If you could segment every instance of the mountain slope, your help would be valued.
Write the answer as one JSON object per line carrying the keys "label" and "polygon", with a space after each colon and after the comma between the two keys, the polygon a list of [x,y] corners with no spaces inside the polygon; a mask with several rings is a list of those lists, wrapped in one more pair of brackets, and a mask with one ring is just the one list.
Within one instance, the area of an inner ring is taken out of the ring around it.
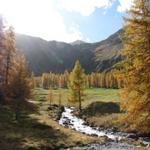
{"label": "mountain slope", "polygon": [[80,45],[86,43],[86,42],[80,40],[76,40],[76,41],[69,43],[72,45]]}
{"label": "mountain slope", "polygon": [[106,70],[104,71],[110,70],[113,65],[117,62],[121,60],[121,56],[122,42],[120,38],[120,37],[123,32],[122,28],[121,30],[120,30],[106,39],[106,40],[100,42],[99,45],[95,50],[96,60],[98,63],[97,68],[99,71],[103,71]]}
{"label": "mountain slope", "polygon": [[[43,72],[63,72],[67,69],[70,70],[73,66],[76,60],[79,59],[82,65],[86,72],[87,73],[89,73],[93,71],[97,71],[96,67],[100,64],[99,69],[101,71],[103,71],[111,69],[112,65],[113,64],[120,59],[120,50],[122,45],[119,36],[121,34],[122,30],[120,30],[111,36],[107,39],[103,41],[95,43],[87,43],[78,41],[72,44],[72,43],[68,44],[68,43],[53,41],[46,41],[40,38],[34,37],[18,34],[16,34],[16,44],[17,48],[22,49],[23,49],[24,52],[27,60],[30,71],[32,71],[37,75],[41,74]],[[95,52],[98,53],[99,57],[98,62],[95,62]]]}

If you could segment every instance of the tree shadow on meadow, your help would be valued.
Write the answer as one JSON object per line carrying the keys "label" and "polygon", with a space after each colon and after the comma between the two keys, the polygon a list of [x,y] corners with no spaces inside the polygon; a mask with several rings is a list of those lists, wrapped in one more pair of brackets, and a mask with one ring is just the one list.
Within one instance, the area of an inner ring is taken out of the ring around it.
{"label": "tree shadow on meadow", "polygon": [[51,126],[43,122],[42,123],[37,119],[32,118],[29,114],[22,114],[21,118],[19,122],[15,122],[13,119],[13,115],[9,108],[7,106],[5,107],[1,107],[0,105],[0,149],[3,150],[50,150],[57,149],[57,150],[61,147],[65,147],[65,143],[62,141],[65,141],[69,137],[57,129],[55,129]]}

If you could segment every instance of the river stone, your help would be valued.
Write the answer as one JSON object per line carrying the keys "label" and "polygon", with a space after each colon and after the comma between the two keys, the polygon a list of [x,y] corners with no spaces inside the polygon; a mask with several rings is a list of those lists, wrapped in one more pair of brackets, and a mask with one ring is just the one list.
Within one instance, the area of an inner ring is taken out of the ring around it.
{"label": "river stone", "polygon": [[127,138],[131,138],[132,139],[138,140],[138,138],[139,138],[137,134],[132,133],[128,135],[127,134]]}
{"label": "river stone", "polygon": [[55,119],[55,121],[61,120],[59,119],[61,118],[63,111],[64,113],[64,106],[61,106],[59,109],[59,110]]}
{"label": "river stone", "polygon": [[67,127],[67,126],[71,125],[71,120],[67,118],[66,119],[63,124]]}
{"label": "river stone", "polygon": [[95,137],[99,136],[96,134],[91,134],[91,136]]}
{"label": "river stone", "polygon": [[143,140],[150,143],[150,137],[143,137]]}
{"label": "river stone", "polygon": [[93,144],[82,147],[78,147],[70,149],[71,150],[133,150],[134,148],[134,146],[124,143],[120,143],[110,142],[106,142],[108,143],[100,144]]}
{"label": "river stone", "polygon": [[85,125],[84,124],[84,120],[83,120],[76,116],[72,113],[73,111],[72,109],[65,107],[65,111],[62,114],[62,116],[60,120],[59,119],[59,124],[64,126],[65,127],[71,128],[79,132],[84,133],[88,135],[90,135],[94,134],[95,137],[95,134],[99,136],[106,136],[106,144],[101,145],[99,144],[98,146],[94,144],[94,148],[93,145],[90,145],[90,148],[85,147],[81,147],[75,148],[73,149],[81,150],[85,149],[89,150],[93,149],[98,150],[108,150],[106,149],[113,150],[132,150],[134,146],[133,145],[129,145],[124,141],[123,141],[124,143],[123,144],[120,140],[122,139],[132,141],[132,139],[134,144],[135,140],[139,138],[139,136],[134,133],[129,134],[125,133],[117,132],[112,132],[112,129],[108,129],[106,130],[102,129],[102,130],[96,128],[94,129],[89,126]]}
{"label": "river stone", "polygon": [[112,132],[118,132],[118,128],[116,127],[112,127],[111,131],[112,129]]}

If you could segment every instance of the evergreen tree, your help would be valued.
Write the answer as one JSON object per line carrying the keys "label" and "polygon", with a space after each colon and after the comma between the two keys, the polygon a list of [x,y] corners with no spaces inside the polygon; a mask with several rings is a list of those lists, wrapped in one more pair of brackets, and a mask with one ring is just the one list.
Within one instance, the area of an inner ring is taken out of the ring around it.
{"label": "evergreen tree", "polygon": [[4,86],[3,88],[4,80],[4,54],[5,50],[4,47],[5,43],[4,45],[5,38],[5,35],[4,30],[5,30],[3,18],[0,14],[0,104],[4,102]]}
{"label": "evergreen tree", "polygon": [[32,72],[31,75],[31,85],[32,89],[35,89],[36,87],[36,79],[34,75],[34,72]]}
{"label": "evergreen tree", "polygon": [[13,62],[13,66],[14,66],[13,70],[11,71],[11,75],[9,85],[9,89],[10,97],[12,100],[13,107],[15,112],[15,116],[16,120],[18,120],[21,112],[24,107],[25,109],[26,100],[31,97],[30,96],[31,93],[29,80],[27,79],[28,75],[26,63],[25,58],[22,52],[18,52],[18,53],[15,58]]}
{"label": "evergreen tree", "polygon": [[4,59],[5,65],[4,70],[5,74],[4,72],[5,78],[5,85],[7,89],[7,87],[10,74],[10,71],[12,68],[13,67],[12,60],[14,56],[16,51],[15,42],[15,34],[12,27],[8,27],[10,28],[5,32],[5,52],[4,54],[5,58],[4,56],[5,60]]}
{"label": "evergreen tree", "polygon": [[59,78],[58,89],[58,100],[59,106],[60,108],[62,101],[61,103],[62,98],[62,94],[61,90],[62,86],[62,78],[60,74]]}
{"label": "evergreen tree", "polygon": [[53,101],[53,92],[51,86],[48,91],[48,95],[47,98],[49,102],[50,105],[50,107]]}
{"label": "evergreen tree", "polygon": [[126,112],[125,116],[124,117],[125,121],[133,128],[139,131],[139,132],[150,133],[150,8],[147,4],[148,0],[135,0],[133,6],[129,12],[130,17],[129,18],[125,18],[126,24],[124,28],[124,33],[123,38],[124,42],[123,55],[125,59],[125,60],[121,62],[119,69],[120,69],[119,76],[123,78],[124,84],[124,88],[122,92],[122,98],[123,100],[122,107]]}
{"label": "evergreen tree", "polygon": [[68,70],[65,70],[64,75],[64,79],[65,83],[64,87],[67,88],[67,83],[69,79],[69,74]]}
{"label": "evergreen tree", "polygon": [[5,48],[4,50],[5,44],[5,33],[4,29],[5,30],[4,23],[3,19],[4,20],[2,16],[0,14],[0,75],[1,79],[4,75],[3,73],[4,61],[4,56]]}
{"label": "evergreen tree", "polygon": [[61,106],[62,102],[62,95],[61,88],[59,88],[58,93],[58,100],[59,108]]}
{"label": "evergreen tree", "polygon": [[81,113],[82,107],[82,102],[84,99],[83,100],[85,85],[86,84],[84,71],[81,66],[79,61],[76,61],[75,65],[70,75],[69,81],[68,84],[69,92],[70,96],[69,97],[69,101],[75,103],[76,101],[79,105],[79,110]]}

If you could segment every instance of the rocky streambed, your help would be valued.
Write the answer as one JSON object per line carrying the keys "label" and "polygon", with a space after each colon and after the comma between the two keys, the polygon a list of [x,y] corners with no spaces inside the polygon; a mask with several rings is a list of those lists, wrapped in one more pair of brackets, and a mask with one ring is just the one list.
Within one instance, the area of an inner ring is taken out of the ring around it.
{"label": "rocky streambed", "polygon": [[82,147],[76,147],[71,149],[74,150],[133,150],[134,148],[134,146],[132,145],[130,145],[126,143],[122,143],[110,142],[105,142],[107,143],[99,144],[92,144]]}
{"label": "rocky streambed", "polygon": [[77,117],[73,114],[74,109],[73,107],[69,108],[65,107],[63,112],[59,121],[59,124],[65,127],[71,128],[77,131],[88,135],[102,137],[106,137],[109,139],[108,142],[107,142],[103,144],[94,144],[83,147],[71,148],[74,150],[108,150],[106,149],[113,150],[131,150],[135,148],[135,146],[134,145],[130,145],[124,142],[122,142],[127,140],[129,140],[128,141],[136,139],[136,140],[138,139],[142,145],[149,146],[150,144],[150,139],[145,137],[146,140],[145,141],[143,137],[138,137],[136,134],[132,133],[115,132],[110,130],[104,130],[97,128],[90,127],[90,126],[85,123],[85,121]]}

